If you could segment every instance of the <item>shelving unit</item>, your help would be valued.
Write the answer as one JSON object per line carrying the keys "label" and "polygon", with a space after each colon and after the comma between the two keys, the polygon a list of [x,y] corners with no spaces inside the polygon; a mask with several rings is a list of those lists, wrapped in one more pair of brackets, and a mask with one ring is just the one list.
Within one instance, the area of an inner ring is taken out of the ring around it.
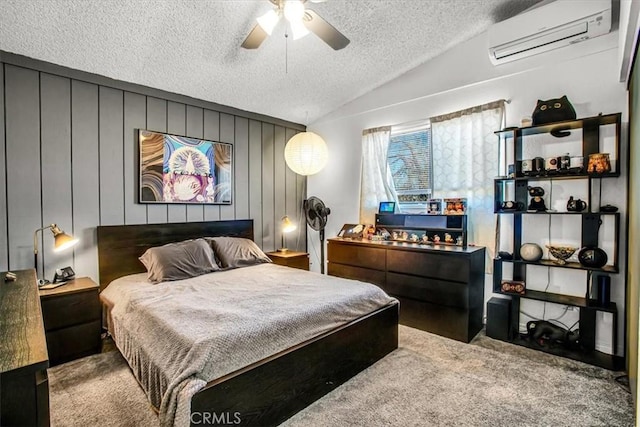
{"label": "shelving unit", "polygon": [[[509,129],[495,132],[504,141],[512,144],[514,170],[512,177],[499,177],[494,180],[494,212],[501,215],[510,215],[513,219],[513,259],[494,259],[494,270],[493,292],[511,296],[511,310],[509,330],[509,342],[610,369],[620,369],[624,364],[624,358],[595,350],[596,312],[610,313],[613,319],[611,333],[615,352],[618,324],[618,309],[613,301],[606,306],[599,306],[589,297],[588,279],[594,272],[612,274],[619,273],[618,255],[621,213],[599,212],[593,206],[593,181],[599,181],[597,189],[601,193],[602,179],[620,177],[620,142],[621,114],[617,113],[530,127]],[[534,262],[520,259],[519,249],[523,243],[523,218],[528,215],[567,216],[581,218],[581,247],[599,246],[598,232],[604,218],[613,218],[614,228],[613,255],[609,263],[601,268],[586,267],[576,262],[568,262],[563,265],[544,259]],[[526,299],[576,307],[579,311],[579,327],[580,331],[579,350],[556,345],[543,347],[519,332],[520,299]],[[522,170],[525,137],[554,131],[582,129],[582,154],[584,161],[584,171],[577,173],[568,172],[525,176]],[[512,280],[527,281],[527,267],[531,265],[552,268],[587,270],[587,280],[585,284],[585,297],[581,297],[527,289],[524,295],[501,292],[504,263],[512,264]],[[528,187],[534,181],[585,180],[588,188],[587,208],[585,212],[527,211],[529,198]],[[600,126],[615,125],[615,151],[611,160],[611,172],[600,174],[586,174],[588,155],[600,152]],[[507,201],[507,186],[513,186],[514,201],[524,209],[502,210],[502,201]],[[602,203],[598,198],[598,206]]]}
{"label": "shelving unit", "polygon": [[[467,247],[467,215],[442,215],[430,214],[426,215],[410,214],[376,214],[376,229],[386,228],[390,233],[394,231],[399,232],[406,231],[409,235],[414,234],[418,237],[418,241],[405,240],[398,238],[391,240],[428,245],[445,245]],[[449,243],[445,242],[444,233],[450,234],[455,242]],[[425,235],[429,238],[426,243],[421,240],[421,235]],[[441,239],[439,243],[433,242],[436,234]],[[461,241],[461,245],[456,243],[459,237]]]}

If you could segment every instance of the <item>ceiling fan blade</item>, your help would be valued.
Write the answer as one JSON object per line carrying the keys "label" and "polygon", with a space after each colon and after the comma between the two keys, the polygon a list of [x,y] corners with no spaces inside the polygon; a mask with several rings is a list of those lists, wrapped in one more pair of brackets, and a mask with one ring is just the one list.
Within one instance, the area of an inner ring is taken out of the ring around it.
{"label": "ceiling fan blade", "polygon": [[268,33],[257,23],[255,26],[243,42],[241,46],[246,49],[255,49],[259,47],[262,43],[268,36]]}
{"label": "ceiling fan blade", "polygon": [[306,9],[303,21],[304,25],[312,32],[314,33],[326,43],[335,50],[339,50],[347,46],[351,41],[334,27],[322,18],[315,12],[309,9]]}

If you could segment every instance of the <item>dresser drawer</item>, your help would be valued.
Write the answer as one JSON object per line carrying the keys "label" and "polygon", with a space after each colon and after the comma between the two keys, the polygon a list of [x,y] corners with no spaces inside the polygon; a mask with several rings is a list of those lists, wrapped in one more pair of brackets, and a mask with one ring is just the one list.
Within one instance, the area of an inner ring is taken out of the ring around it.
{"label": "dresser drawer", "polygon": [[448,307],[428,302],[414,300],[414,299],[402,297],[396,297],[400,302],[400,323],[412,327],[424,330],[450,338],[468,343],[477,333],[481,326],[480,325],[474,329],[470,327],[470,312],[466,309],[454,307]]}
{"label": "dresser drawer", "polygon": [[341,264],[337,264],[333,262],[328,262],[328,274],[334,276],[350,279],[358,280],[375,284],[384,287],[385,279],[385,272],[381,271]]}
{"label": "dresser drawer", "polygon": [[432,252],[416,252],[396,250],[389,250],[387,253],[387,270],[391,272],[409,272],[413,275],[466,283],[469,279],[469,261],[467,257],[450,254],[439,254]]}
{"label": "dresser drawer", "polygon": [[57,364],[83,356],[99,352],[101,344],[101,321],[97,320],[91,322],[57,330],[46,333],[48,353],[51,365]]}
{"label": "dresser drawer", "polygon": [[309,271],[309,258],[308,254],[306,254],[289,257],[274,256],[271,254],[267,254],[275,265],[280,265]]}
{"label": "dresser drawer", "polygon": [[58,295],[54,297],[42,298],[41,302],[45,328],[46,331],[49,331],[101,319],[101,309],[97,289],[81,292]]}
{"label": "dresser drawer", "polygon": [[432,302],[443,306],[469,308],[468,285],[463,283],[446,281],[395,273],[387,273],[387,277],[385,291],[393,295],[406,297],[421,301]]}
{"label": "dresser drawer", "polygon": [[340,264],[350,265],[359,267],[385,271],[385,248],[370,248],[361,246],[335,243],[330,241],[328,245],[328,261]]}

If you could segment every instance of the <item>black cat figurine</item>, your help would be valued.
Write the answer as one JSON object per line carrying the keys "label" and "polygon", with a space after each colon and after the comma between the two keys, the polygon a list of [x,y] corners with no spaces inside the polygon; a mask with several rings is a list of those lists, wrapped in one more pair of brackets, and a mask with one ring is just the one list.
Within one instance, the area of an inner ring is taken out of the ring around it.
{"label": "black cat figurine", "polygon": [[578,330],[570,331],[548,321],[540,320],[535,321],[529,321],[526,326],[527,328],[528,336],[535,341],[538,345],[543,346],[556,344],[562,344],[570,348],[576,348],[579,344],[580,335]]}
{"label": "black cat figurine", "polygon": [[[532,123],[534,126],[539,125],[568,120],[575,120],[577,116],[575,111],[572,105],[569,101],[566,95],[565,95],[560,98],[547,100],[538,100],[532,116]],[[561,137],[570,135],[569,131],[557,130],[552,130],[551,134],[557,137]]]}

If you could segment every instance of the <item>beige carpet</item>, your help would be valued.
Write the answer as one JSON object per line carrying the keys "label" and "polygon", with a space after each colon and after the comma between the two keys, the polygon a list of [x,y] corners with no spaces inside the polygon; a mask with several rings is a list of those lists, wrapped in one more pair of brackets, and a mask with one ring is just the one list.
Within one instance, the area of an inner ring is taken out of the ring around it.
{"label": "beige carpet", "polygon": [[[621,374],[497,341],[480,335],[469,345],[407,327],[400,326],[400,348],[354,378],[286,421],[282,426],[449,426],[630,426],[634,424],[631,395],[615,378]],[[51,417],[51,426],[157,426],[159,421],[124,361],[116,350],[60,365],[49,370]]]}

